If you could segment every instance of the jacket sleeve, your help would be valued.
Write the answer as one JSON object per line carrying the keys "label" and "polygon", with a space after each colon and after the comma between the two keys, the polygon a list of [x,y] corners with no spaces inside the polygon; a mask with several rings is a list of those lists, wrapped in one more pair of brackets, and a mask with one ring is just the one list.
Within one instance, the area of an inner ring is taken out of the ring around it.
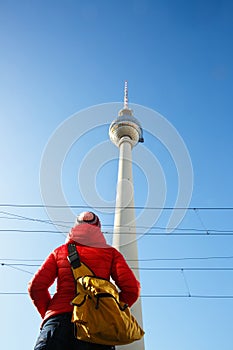
{"label": "jacket sleeve", "polygon": [[31,280],[28,285],[28,291],[31,298],[34,304],[43,319],[51,299],[51,296],[48,289],[52,285],[55,280],[57,276],[57,266],[54,251],[48,257],[36,273]]}
{"label": "jacket sleeve", "polygon": [[114,250],[114,257],[112,267],[111,276],[120,290],[119,297],[120,295],[120,301],[122,301],[126,303],[130,306],[131,306],[135,303],[138,298],[140,294],[140,284],[138,280],[136,278],[133,272],[125,260],[125,259],[121,253],[115,249]]}

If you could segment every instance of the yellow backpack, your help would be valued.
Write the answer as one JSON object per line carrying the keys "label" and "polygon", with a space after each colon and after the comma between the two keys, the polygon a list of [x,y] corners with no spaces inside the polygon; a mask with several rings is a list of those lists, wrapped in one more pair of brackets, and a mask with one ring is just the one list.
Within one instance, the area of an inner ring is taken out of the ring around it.
{"label": "yellow backpack", "polygon": [[144,334],[144,332],[130,311],[128,305],[119,301],[119,294],[115,285],[107,280],[96,276],[85,264],[81,263],[76,248],[75,244],[68,244],[69,253],[68,260],[70,261],[74,277],[76,281],[77,294],[72,303],[74,307],[73,309],[72,320],[75,326],[75,336],[81,340],[93,343],[108,345],[123,345],[131,343],[142,338]]}

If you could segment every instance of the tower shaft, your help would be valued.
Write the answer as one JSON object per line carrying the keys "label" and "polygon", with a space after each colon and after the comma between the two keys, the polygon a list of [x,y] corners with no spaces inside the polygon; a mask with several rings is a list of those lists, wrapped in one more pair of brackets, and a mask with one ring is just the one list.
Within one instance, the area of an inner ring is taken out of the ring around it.
{"label": "tower shaft", "polygon": [[[134,190],[132,168],[132,140],[126,136],[121,139],[119,145],[119,153],[118,176],[116,202],[114,226],[113,245],[123,254],[131,268],[133,268],[135,274],[138,280],[140,280],[138,265],[138,254],[135,215],[134,200]],[[144,350],[144,339],[140,340],[128,345],[118,346],[117,349],[122,350]],[[141,299],[139,298],[137,302],[133,306],[131,310],[140,325],[142,326],[142,314]]]}
{"label": "tower shaft", "polygon": [[114,223],[114,228],[113,245],[122,251],[127,260],[137,259],[129,250],[128,252],[127,246],[131,241],[134,242],[136,241],[136,228],[135,219],[134,196],[133,178],[132,171],[132,155],[130,139],[129,137],[122,137],[119,147],[118,179],[117,183],[116,200],[115,216]]}

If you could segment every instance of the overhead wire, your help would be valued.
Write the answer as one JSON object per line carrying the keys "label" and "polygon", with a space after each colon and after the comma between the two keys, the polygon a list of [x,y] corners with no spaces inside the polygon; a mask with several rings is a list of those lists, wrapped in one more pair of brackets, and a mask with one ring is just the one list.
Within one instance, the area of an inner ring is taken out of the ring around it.
{"label": "overhead wire", "polygon": [[[233,259],[233,255],[228,255],[230,256],[209,256],[203,257],[205,256],[195,257],[187,257],[167,258],[146,258],[132,259],[128,259],[126,260],[132,262],[135,261],[141,262],[160,261],[176,261],[195,260],[204,260],[223,259]],[[45,259],[34,259],[16,258],[0,258],[0,261],[18,261],[22,262],[31,261],[35,262],[36,261],[41,262]]]}
{"label": "overhead wire", "polygon": [[[187,293],[188,294],[151,294],[140,296],[143,298],[205,298],[232,299],[233,295],[195,295],[191,294],[187,278],[185,271],[232,271],[233,267],[138,267],[132,267],[132,269],[136,269],[144,271],[180,271],[183,277]],[[175,228],[171,235],[184,236],[189,235],[193,236],[216,235],[233,235],[233,230],[208,229],[200,215],[200,210],[217,210],[221,211],[229,210],[233,210],[233,207],[199,207],[181,208],[164,207],[166,208],[136,206],[135,209],[152,210],[193,210],[198,218],[198,219],[203,229],[191,228]],[[58,226],[70,228],[69,223],[64,221],[55,222],[48,220],[33,218],[4,211],[1,211],[0,214],[6,215],[5,216],[0,217],[0,219],[8,219],[25,220],[52,225],[56,224]],[[90,208],[87,206],[74,205],[72,206],[48,205],[28,204],[0,204],[0,207],[25,208],[55,208],[60,209],[69,207],[74,209],[81,208]],[[156,258],[140,259],[137,261],[178,261],[203,259],[232,259],[233,256],[217,256],[213,257],[194,257],[172,258]],[[166,232],[161,232],[167,228],[152,226],[154,227],[138,226],[138,228],[151,230],[148,232],[137,233],[138,235],[151,236],[168,235]],[[61,234],[61,231],[57,230],[36,230],[14,229],[0,229],[0,232],[36,233],[50,233]],[[38,267],[38,264],[8,263],[3,262],[0,266],[5,266],[16,270],[30,274],[34,274],[33,273],[20,267],[20,266],[31,267]],[[20,292],[0,292],[0,295],[25,295],[28,293]],[[42,261],[44,260],[27,259],[3,259],[6,261]],[[100,209],[114,208],[115,207],[97,207]],[[113,234],[113,232],[105,231],[104,234]],[[104,225],[103,226],[111,227],[114,225]],[[150,232],[155,230],[158,232]],[[125,234],[129,234],[129,232],[125,232]]]}
{"label": "overhead wire", "polygon": [[[161,232],[138,232],[135,234],[139,237],[140,236],[193,236],[191,237],[200,236],[232,236],[233,234],[233,230],[208,230],[208,234],[202,231],[192,232],[188,232],[188,230],[184,232],[175,232],[171,233]],[[6,233],[10,232],[15,233],[43,233],[60,234],[65,235],[69,232],[67,231],[55,230],[48,230],[50,229],[45,230],[21,229],[6,229],[2,228],[1,230],[0,228],[0,233]],[[118,234],[124,235],[124,234],[128,235],[132,235],[136,233],[132,232],[122,232]],[[115,233],[107,231],[103,231],[104,234],[108,235],[112,235]]]}
{"label": "overhead wire", "polygon": [[[200,223],[201,223],[202,229],[193,227],[189,227],[183,228],[178,227],[170,228],[173,234],[177,234],[177,232],[181,235],[181,232],[190,234],[192,233],[199,234],[203,233],[210,234],[233,234],[233,229],[229,230],[219,229],[214,228],[208,229],[204,223],[202,218],[200,217],[199,210],[195,208],[194,212],[197,216]],[[67,229],[66,231],[70,229],[70,228],[73,223],[68,221],[54,221],[46,219],[42,219],[20,215],[6,211],[0,211],[1,214],[6,215],[0,217],[0,219],[13,219],[21,221],[23,220],[46,224],[59,226]],[[156,226],[152,225],[154,226],[137,225],[138,234],[144,234],[145,232],[143,230],[150,230],[150,233],[151,234],[161,234],[160,230],[161,231],[165,231],[167,227]],[[47,230],[44,232],[52,233],[60,233],[62,230]],[[114,227],[114,224],[102,224],[103,227]],[[1,229],[0,232],[7,231],[12,232],[11,229]],[[21,232],[27,232],[29,231],[17,229]],[[110,234],[113,232],[105,231],[106,234]],[[159,231],[157,232],[151,232],[152,231]],[[40,232],[43,232],[41,229]],[[37,230],[32,230],[35,231]]]}
{"label": "overhead wire", "polygon": [[183,267],[181,270],[181,274],[182,274],[185,286],[188,293],[188,296],[191,296],[190,290],[187,278],[184,272],[184,271]]}
{"label": "overhead wire", "polygon": [[[56,205],[50,204],[52,205],[38,204],[26,204],[6,203],[0,203],[0,207],[4,207],[25,208],[52,208],[63,209],[67,208],[76,209],[81,209],[81,208],[85,209],[89,209],[90,207],[91,206],[83,205]],[[233,210],[233,207],[157,207],[147,206],[149,207],[141,206],[134,206],[130,207],[130,206],[126,208],[129,209],[134,209],[155,210],[186,210],[190,211],[191,210]],[[95,206],[96,209],[124,209],[125,207],[120,206],[114,207],[116,206]]]}
{"label": "overhead wire", "polygon": [[0,218],[3,219],[13,219],[23,221],[21,220],[36,222],[48,224],[54,225],[56,223],[58,226],[65,227],[69,228],[71,226],[64,225],[65,222],[55,222],[51,220],[45,219],[41,219],[29,217],[24,216],[13,213],[8,212],[4,211],[0,211],[0,214],[4,214],[9,216],[1,217]]}
{"label": "overhead wire", "polygon": [[[195,271],[233,271],[233,267],[132,267],[134,266],[130,267],[134,270],[147,271]],[[41,265],[37,264],[15,263],[10,263],[0,262],[0,266],[3,266],[15,268],[19,270],[21,269],[16,267],[18,266],[33,267],[38,267]]]}
{"label": "overhead wire", "polygon": [[[139,297],[142,298],[190,298],[211,299],[233,299],[233,295],[213,295],[195,294],[188,295],[184,294],[143,294]],[[0,295],[28,295],[28,293],[26,292],[0,292]]]}
{"label": "overhead wire", "polygon": [[16,265],[18,264],[13,265],[13,264],[0,263],[1,266],[5,266],[19,271],[34,275],[35,274],[27,270],[20,268],[19,269]]}
{"label": "overhead wire", "polygon": [[[25,220],[42,223],[46,224],[59,226],[67,229],[66,231],[58,230],[36,230],[14,229],[0,229],[0,232],[9,232],[32,233],[48,233],[63,234],[61,235],[67,234],[67,232],[70,228],[71,222],[65,221],[55,221],[36,218],[25,216],[20,215],[6,211],[0,211],[1,214],[6,215],[5,217],[0,217],[2,219],[6,219]],[[195,236],[201,235],[204,233],[208,235],[233,235],[233,229],[229,230],[217,229],[208,229],[200,215],[199,210],[202,209],[209,209],[211,208],[187,208],[194,210],[195,213],[203,229],[190,227],[191,228],[180,228],[178,227],[170,228],[172,231],[172,235],[197,235]],[[165,227],[157,226],[145,226],[137,225],[137,235],[144,235],[151,236],[158,235],[158,236],[166,234],[167,235],[166,229]],[[113,224],[103,224],[102,227],[113,227]],[[212,207],[211,209],[227,209],[231,210],[233,208],[222,208]],[[110,231],[104,231],[105,234],[114,234]],[[130,234],[129,232],[125,232],[126,234]],[[14,203],[10,205],[15,206]],[[170,208],[163,208],[166,209],[172,209]],[[146,232],[143,230],[149,230]],[[156,230],[158,232],[152,232]],[[125,234],[122,231],[121,234]],[[180,209],[178,208],[172,208],[175,209]],[[142,230],[142,232],[139,231]]]}

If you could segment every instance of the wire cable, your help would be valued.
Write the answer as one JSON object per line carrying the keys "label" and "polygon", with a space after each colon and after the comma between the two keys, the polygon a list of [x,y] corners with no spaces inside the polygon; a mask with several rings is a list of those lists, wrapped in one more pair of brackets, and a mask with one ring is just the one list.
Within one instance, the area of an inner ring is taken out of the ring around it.
{"label": "wire cable", "polygon": [[[231,255],[229,256],[217,256],[197,257],[188,257],[168,258],[155,258],[135,259],[127,259],[128,262],[139,261],[137,262],[142,262],[161,261],[181,261],[192,260],[213,260],[218,259],[216,260],[223,259],[233,259],[233,256]],[[0,258],[0,261],[8,261],[25,262],[29,261],[36,262],[42,262],[45,260],[43,259],[34,259],[16,258]]]}
{"label": "wire cable", "polygon": [[19,271],[23,272],[33,275],[35,274],[27,270],[16,267],[17,264],[9,264],[1,263],[1,266],[5,266],[16,270]]}
{"label": "wire cable", "polygon": [[[193,295],[179,294],[143,294],[139,297],[142,298],[188,298],[193,299],[191,298],[210,299],[233,299],[233,295],[209,295],[197,294]],[[0,292],[0,295],[4,296],[5,295],[28,295],[28,293],[24,292]]]}
{"label": "wire cable", "polygon": [[[169,237],[176,236],[189,236],[193,237],[208,236],[232,236],[233,234],[233,230],[225,231],[224,229],[223,231],[219,230],[220,231],[212,230],[208,230],[208,232],[194,232],[196,233],[190,232],[175,232],[171,233],[161,232],[137,232],[136,234],[138,238],[140,236],[144,237],[151,236],[157,237],[155,236],[171,236]],[[17,233],[39,233],[43,234],[44,233],[59,234],[65,236],[67,235],[68,231],[52,230],[47,229],[47,230],[19,229],[0,229],[0,233],[10,233],[8,232]],[[134,235],[135,233],[133,232],[121,232],[120,235]],[[103,233],[107,235],[111,235],[115,234],[115,233],[107,231],[103,231]]]}
{"label": "wire cable", "polygon": [[[233,267],[130,267],[135,270],[148,271],[182,271],[180,272],[187,271],[233,271]],[[20,270],[20,268],[16,268],[17,266],[33,267],[37,267],[41,266],[37,264],[15,263],[8,263],[0,262],[0,265],[10,267],[18,269],[16,270]]]}
{"label": "wire cable", "polygon": [[[84,205],[54,205],[32,204],[20,204],[4,203],[0,203],[0,207],[4,207],[25,208],[52,208],[63,209],[67,208],[80,209],[90,209],[90,206]],[[134,209],[153,210],[205,210],[233,210],[233,207],[153,207],[137,206],[133,206],[131,207],[127,207],[127,209]],[[99,209],[123,209],[126,207],[105,206],[97,206],[94,208]]]}

